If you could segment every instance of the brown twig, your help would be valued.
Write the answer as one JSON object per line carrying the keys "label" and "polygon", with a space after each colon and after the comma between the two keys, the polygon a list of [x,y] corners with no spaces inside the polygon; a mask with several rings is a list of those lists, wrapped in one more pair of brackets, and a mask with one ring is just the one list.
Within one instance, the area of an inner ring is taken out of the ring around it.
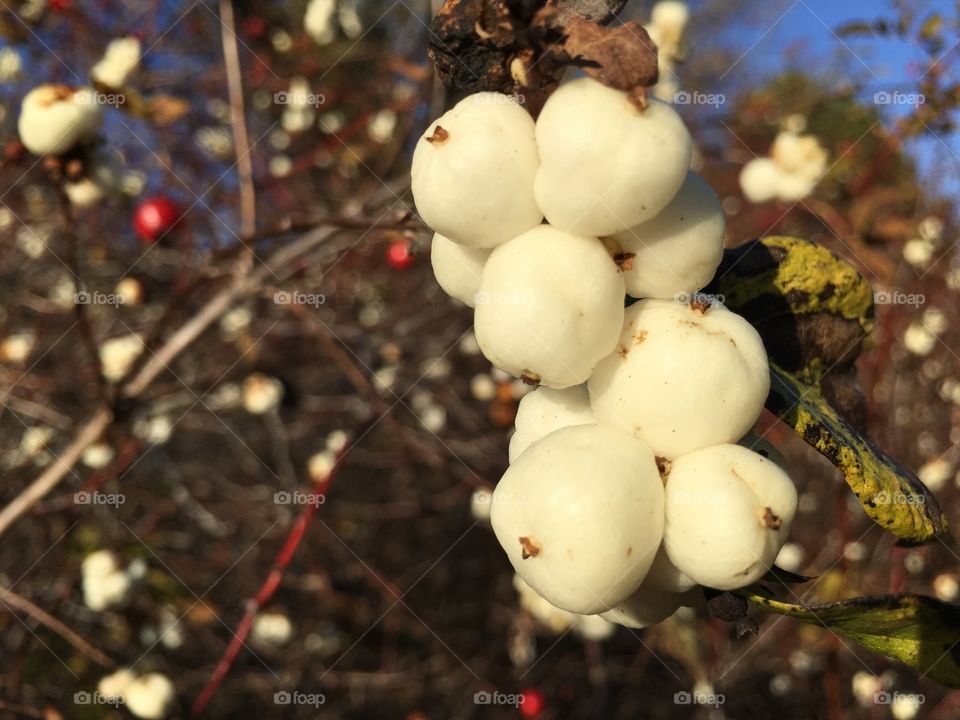
{"label": "brown twig", "polygon": [[221,25],[221,35],[227,80],[239,184],[241,231],[245,236],[255,232],[256,224],[256,200],[250,144],[246,125],[244,105],[243,88],[232,0],[219,0],[219,10]]}
{"label": "brown twig", "polygon": [[[122,390],[123,397],[130,400],[137,398],[175,358],[195,341],[239,299],[257,291],[268,278],[289,274],[293,263],[302,255],[326,240],[334,231],[330,228],[318,228],[274,253],[270,261],[254,272],[248,271],[237,276],[232,283],[218,293],[195,315],[176,331],[162,347],[158,349]],[[73,468],[85,449],[97,441],[113,420],[112,410],[104,408],[98,411],[83,427],[69,447],[34,481],[0,512],[0,534],[56,486]]]}
{"label": "brown twig", "polygon": [[110,669],[116,667],[116,662],[72,630],[67,626],[29,600],[19,595],[8,588],[0,587],[0,602],[9,610],[17,610],[29,616],[58,635],[89,659],[101,666]]}

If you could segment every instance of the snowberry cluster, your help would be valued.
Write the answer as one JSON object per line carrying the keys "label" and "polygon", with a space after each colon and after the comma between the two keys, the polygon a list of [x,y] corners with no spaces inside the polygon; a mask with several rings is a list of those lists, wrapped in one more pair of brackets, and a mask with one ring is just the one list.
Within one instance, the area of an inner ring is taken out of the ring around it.
{"label": "snowberry cluster", "polygon": [[[497,367],[540,387],[521,400],[510,446],[510,466],[491,497],[491,525],[521,579],[546,601],[573,614],[596,614],[633,628],[657,623],[691,600],[698,584],[728,591],[757,581],[773,563],[796,511],[796,488],[780,465],[742,440],[757,421],[769,389],[769,367],[762,341],[751,325],[716,299],[697,294],[712,280],[722,256],[724,221],[721,203],[704,180],[689,171],[692,138],[672,106],[653,98],[641,103],[592,79],[583,78],[564,83],[547,101],[536,122],[513,97],[485,92],[467,97],[429,127],[415,148],[411,184],[420,216],[435,232],[431,258],[439,284],[448,294],[475,308],[475,333],[482,352]],[[625,295],[638,300],[625,309]]]}

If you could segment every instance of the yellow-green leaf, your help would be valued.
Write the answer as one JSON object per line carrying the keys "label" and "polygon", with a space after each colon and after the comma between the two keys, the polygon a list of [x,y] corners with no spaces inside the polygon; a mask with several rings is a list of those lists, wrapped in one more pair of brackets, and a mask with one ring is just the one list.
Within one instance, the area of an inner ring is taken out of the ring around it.
{"label": "yellow-green leaf", "polygon": [[947,532],[948,524],[934,496],[913,473],[899,465],[851,427],[826,401],[818,388],[801,382],[799,378],[771,364],[771,391],[766,405],[802,438],[836,466],[868,515],[879,525],[910,545],[928,542]]}
{"label": "yellow-green leaf", "polygon": [[746,595],[749,600],[769,612],[795,618],[807,623],[823,627],[872,651],[900,661],[917,669],[924,675],[950,687],[960,687],[960,608],[928,597],[908,594],[855,598],[822,605],[805,606],[782,601],[757,590]]}

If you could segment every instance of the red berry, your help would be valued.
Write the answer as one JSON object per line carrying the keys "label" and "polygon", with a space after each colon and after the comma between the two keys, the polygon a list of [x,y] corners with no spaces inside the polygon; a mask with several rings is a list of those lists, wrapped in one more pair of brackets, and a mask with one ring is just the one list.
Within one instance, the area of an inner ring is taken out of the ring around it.
{"label": "red berry", "polygon": [[546,701],[543,693],[534,688],[527,688],[522,691],[522,699],[519,706],[520,714],[529,720],[536,718],[542,714],[546,708]]}
{"label": "red berry", "polygon": [[398,239],[391,242],[386,253],[386,258],[389,265],[396,270],[403,270],[410,267],[414,261],[414,254],[410,242],[406,239]]}
{"label": "red berry", "polygon": [[173,227],[180,218],[179,208],[171,200],[164,196],[153,196],[142,201],[135,210],[133,216],[133,225],[135,231],[143,243],[148,244],[155,243]]}
{"label": "red berry", "polygon": [[53,11],[57,11],[69,9],[72,4],[72,0],[48,0],[47,6]]}

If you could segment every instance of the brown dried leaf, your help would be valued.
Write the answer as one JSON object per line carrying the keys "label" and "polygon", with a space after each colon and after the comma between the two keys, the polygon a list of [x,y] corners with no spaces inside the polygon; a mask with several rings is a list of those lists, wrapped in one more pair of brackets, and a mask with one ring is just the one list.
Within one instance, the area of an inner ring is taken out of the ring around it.
{"label": "brown dried leaf", "polygon": [[564,26],[565,38],[563,46],[566,53],[583,67],[584,71],[605,85],[631,93],[655,84],[658,79],[657,47],[643,27],[632,21],[614,28],[606,27],[580,17],[573,17]]}

